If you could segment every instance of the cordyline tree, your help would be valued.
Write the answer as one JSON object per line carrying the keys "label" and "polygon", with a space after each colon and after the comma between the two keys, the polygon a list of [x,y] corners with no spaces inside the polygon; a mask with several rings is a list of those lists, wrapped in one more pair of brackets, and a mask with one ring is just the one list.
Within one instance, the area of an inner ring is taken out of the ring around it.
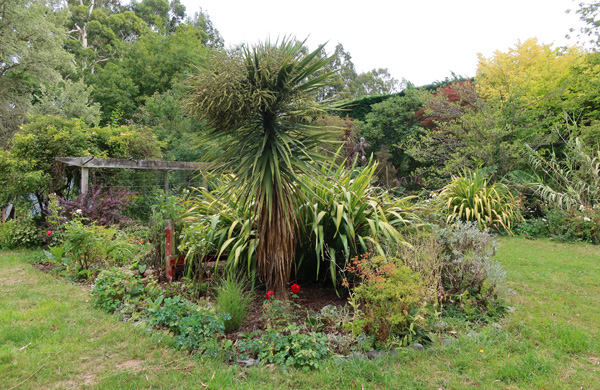
{"label": "cordyline tree", "polygon": [[254,208],[254,223],[259,236],[257,251],[258,272],[277,299],[287,299],[287,288],[295,255],[297,223],[295,210],[302,200],[298,198],[303,175],[316,174],[315,163],[323,159],[316,151],[325,142],[335,139],[333,133],[316,125],[313,119],[327,109],[324,102],[316,102],[315,95],[334,74],[323,70],[332,58],[319,58],[323,45],[308,54],[302,42],[287,37],[273,44],[267,41],[251,47],[243,47],[241,51],[217,54],[192,78],[188,104],[191,113],[207,122],[211,130],[204,134],[201,142],[210,142],[212,148],[220,153],[213,160],[222,172],[234,172],[231,189],[242,190],[241,202]]}

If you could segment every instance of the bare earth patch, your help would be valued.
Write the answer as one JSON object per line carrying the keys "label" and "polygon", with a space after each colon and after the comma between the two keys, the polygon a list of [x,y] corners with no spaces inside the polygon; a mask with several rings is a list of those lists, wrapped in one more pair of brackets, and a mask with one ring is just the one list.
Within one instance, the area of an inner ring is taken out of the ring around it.
{"label": "bare earth patch", "polygon": [[142,370],[142,361],[138,359],[133,359],[135,360],[128,360],[122,363],[117,364],[116,367],[117,369],[125,371],[129,371],[138,372]]}

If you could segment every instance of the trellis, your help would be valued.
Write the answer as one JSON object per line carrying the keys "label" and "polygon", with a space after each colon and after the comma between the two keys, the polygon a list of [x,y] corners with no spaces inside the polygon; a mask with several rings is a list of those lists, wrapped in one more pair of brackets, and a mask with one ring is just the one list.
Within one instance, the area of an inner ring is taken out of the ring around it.
{"label": "trellis", "polygon": [[[208,163],[196,162],[162,161],[154,160],[114,159],[116,158],[99,158],[92,156],[86,157],[56,157],[55,160],[61,162],[67,165],[81,168],[81,193],[85,195],[88,191],[89,181],[89,174],[91,169],[126,169],[139,170],[164,171],[164,188],[165,194],[168,193],[169,185],[168,175],[169,171],[186,171],[207,170]],[[205,181],[202,185],[206,186]]]}
{"label": "trellis", "polygon": [[[147,160],[122,159],[108,158],[98,158],[91,156],[87,157],[56,157],[56,161],[61,162],[67,165],[81,168],[81,187],[80,192],[85,195],[88,191],[89,181],[89,174],[91,169],[126,169],[139,170],[164,171],[164,190],[167,195],[169,188],[169,184],[168,175],[169,171],[188,171],[207,170],[208,163]],[[168,280],[172,281],[175,275],[175,268],[184,266],[184,260],[183,256],[176,255],[173,250],[174,246],[174,229],[172,220],[165,220],[165,272]],[[206,182],[204,181],[202,186],[206,187]]]}

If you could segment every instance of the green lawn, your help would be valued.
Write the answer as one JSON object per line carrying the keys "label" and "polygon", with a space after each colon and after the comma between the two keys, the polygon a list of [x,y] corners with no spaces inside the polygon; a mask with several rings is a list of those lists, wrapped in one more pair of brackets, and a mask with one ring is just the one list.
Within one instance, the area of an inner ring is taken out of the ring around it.
{"label": "green lawn", "polygon": [[581,244],[560,244],[547,241],[529,241],[517,238],[504,238],[497,257],[506,268],[510,286],[516,293],[509,304],[516,309],[496,327],[477,329],[448,345],[430,347],[423,352],[407,351],[373,361],[329,361],[321,370],[307,373],[291,370],[286,374],[276,367],[243,368],[194,357],[171,349],[169,336],[126,323],[91,307],[88,289],[39,272],[30,266],[31,252],[0,252],[0,388],[40,389],[87,388],[112,389],[230,388],[251,389],[305,388],[310,389],[374,388],[431,389],[600,389],[600,248]]}

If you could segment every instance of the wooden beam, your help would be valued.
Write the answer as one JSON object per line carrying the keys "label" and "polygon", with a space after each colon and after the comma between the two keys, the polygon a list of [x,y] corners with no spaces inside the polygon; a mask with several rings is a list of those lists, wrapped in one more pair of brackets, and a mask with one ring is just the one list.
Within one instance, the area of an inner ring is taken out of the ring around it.
{"label": "wooden beam", "polygon": [[208,169],[209,163],[195,162],[161,161],[153,160],[113,159],[115,158],[98,158],[91,156],[86,157],[56,157],[55,160],[71,166],[75,166],[83,168],[104,168],[127,169],[152,170],[160,171],[163,170],[189,170]]}
{"label": "wooden beam", "polygon": [[81,194],[87,194],[88,190],[89,173],[89,169],[85,167],[81,167]]}

